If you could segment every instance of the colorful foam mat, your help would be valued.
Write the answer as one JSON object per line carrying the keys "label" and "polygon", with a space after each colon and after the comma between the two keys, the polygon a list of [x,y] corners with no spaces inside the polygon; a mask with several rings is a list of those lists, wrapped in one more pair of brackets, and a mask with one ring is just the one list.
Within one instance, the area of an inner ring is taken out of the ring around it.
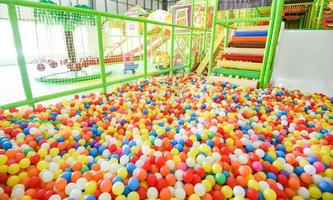
{"label": "colorful foam mat", "polygon": [[263,36],[267,36],[267,31],[236,31],[234,34],[235,37],[254,37]]}
{"label": "colorful foam mat", "polygon": [[221,60],[226,59],[226,60],[241,61],[255,62],[260,63],[263,61],[263,56],[261,55],[257,55],[241,54],[222,54],[221,59]]}
{"label": "colorful foam mat", "polygon": [[231,42],[227,45],[230,47],[245,48],[265,48],[265,44],[267,43],[263,42]]}
{"label": "colorful foam mat", "polygon": [[225,48],[224,53],[239,54],[257,55],[263,56],[264,54],[265,49],[259,48]]}
{"label": "colorful foam mat", "polygon": [[245,37],[237,37],[233,36],[231,40],[231,42],[266,42],[267,37],[265,36],[261,36],[257,37],[253,36]]}
{"label": "colorful foam mat", "polygon": [[238,69],[247,70],[260,71],[262,66],[262,64],[260,63],[246,62],[238,61],[220,60],[219,60],[217,64],[218,67],[227,68]]}

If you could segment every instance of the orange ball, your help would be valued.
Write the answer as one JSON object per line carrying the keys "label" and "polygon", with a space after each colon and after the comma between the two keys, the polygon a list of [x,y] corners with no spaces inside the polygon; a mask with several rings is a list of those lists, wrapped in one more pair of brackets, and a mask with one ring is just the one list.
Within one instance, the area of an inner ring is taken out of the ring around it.
{"label": "orange ball", "polygon": [[299,177],[293,176],[291,176],[288,181],[288,186],[292,189],[297,190],[300,186],[300,182],[298,178]]}
{"label": "orange ball", "polygon": [[169,174],[170,174],[170,170],[168,166],[165,165],[161,167],[160,170],[161,175],[165,177]]}
{"label": "orange ball", "polygon": [[168,200],[172,198],[172,194],[169,188],[163,188],[160,192],[159,196],[160,194],[160,199],[163,200]]}
{"label": "orange ball", "polygon": [[83,176],[81,172],[77,171],[72,173],[71,178],[72,182],[74,182],[74,183],[80,178]]}
{"label": "orange ball", "polygon": [[187,196],[189,196],[194,193],[194,188],[192,184],[188,183],[187,182],[184,186],[184,190],[185,190]]}
{"label": "orange ball", "polygon": [[136,176],[140,181],[144,181],[147,177],[147,173],[146,170],[142,169],[139,169],[136,175]]}
{"label": "orange ball", "polygon": [[306,184],[308,184],[308,185],[312,183],[312,176],[310,174],[306,173],[302,173],[300,176],[301,181]]}
{"label": "orange ball", "polygon": [[175,185],[176,181],[176,179],[175,175],[171,174],[168,174],[166,177],[166,181],[167,181],[169,186],[171,186]]}
{"label": "orange ball", "polygon": [[206,193],[205,195],[201,197],[201,200],[213,200],[213,198],[211,194],[210,193]]}
{"label": "orange ball", "polygon": [[110,180],[106,179],[106,180],[101,181],[100,186],[100,191],[103,192],[110,192],[112,189],[112,182]]}
{"label": "orange ball", "polygon": [[245,166],[243,165],[239,167],[239,174],[243,176],[244,177],[246,177],[250,175],[252,171],[250,167],[249,166]]}
{"label": "orange ball", "polygon": [[55,191],[60,192],[64,190],[67,184],[67,180],[63,178],[59,178],[59,180],[58,178],[54,184],[54,190],[57,190]]}

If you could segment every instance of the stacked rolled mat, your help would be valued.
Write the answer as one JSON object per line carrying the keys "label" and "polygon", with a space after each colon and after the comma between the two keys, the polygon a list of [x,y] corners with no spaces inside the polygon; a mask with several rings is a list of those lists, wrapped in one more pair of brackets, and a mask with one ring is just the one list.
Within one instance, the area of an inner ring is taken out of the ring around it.
{"label": "stacked rolled mat", "polygon": [[264,54],[267,36],[267,26],[257,26],[257,27],[238,29],[233,33],[228,45],[217,64],[217,68],[215,69],[215,73],[226,75],[239,76],[245,78],[249,78],[258,79],[262,66],[263,56]]}

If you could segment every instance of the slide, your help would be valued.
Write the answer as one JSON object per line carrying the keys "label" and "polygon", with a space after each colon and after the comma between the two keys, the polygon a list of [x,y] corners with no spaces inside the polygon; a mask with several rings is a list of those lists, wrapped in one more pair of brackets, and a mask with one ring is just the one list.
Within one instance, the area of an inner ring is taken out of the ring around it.
{"label": "slide", "polygon": [[[204,70],[207,66],[209,62],[210,57],[210,53],[208,52],[199,65],[196,70],[196,74],[201,75]],[[214,46],[213,53],[214,55],[216,51],[223,40],[224,38],[224,31],[222,31],[222,33],[218,35],[215,41]]]}
{"label": "slide", "polygon": [[327,30],[282,30],[280,36],[278,47],[272,74],[271,83],[276,86],[285,87],[292,89],[298,89],[304,92],[320,92],[333,97],[333,62],[332,58],[333,46],[333,31]]}

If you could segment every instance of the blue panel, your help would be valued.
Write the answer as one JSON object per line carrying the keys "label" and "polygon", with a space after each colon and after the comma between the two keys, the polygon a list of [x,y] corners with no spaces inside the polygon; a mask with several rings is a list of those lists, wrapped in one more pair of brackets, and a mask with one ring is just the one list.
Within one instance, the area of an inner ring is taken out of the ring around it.
{"label": "blue panel", "polygon": [[239,37],[254,36],[267,36],[267,31],[236,31],[234,34],[235,37]]}

